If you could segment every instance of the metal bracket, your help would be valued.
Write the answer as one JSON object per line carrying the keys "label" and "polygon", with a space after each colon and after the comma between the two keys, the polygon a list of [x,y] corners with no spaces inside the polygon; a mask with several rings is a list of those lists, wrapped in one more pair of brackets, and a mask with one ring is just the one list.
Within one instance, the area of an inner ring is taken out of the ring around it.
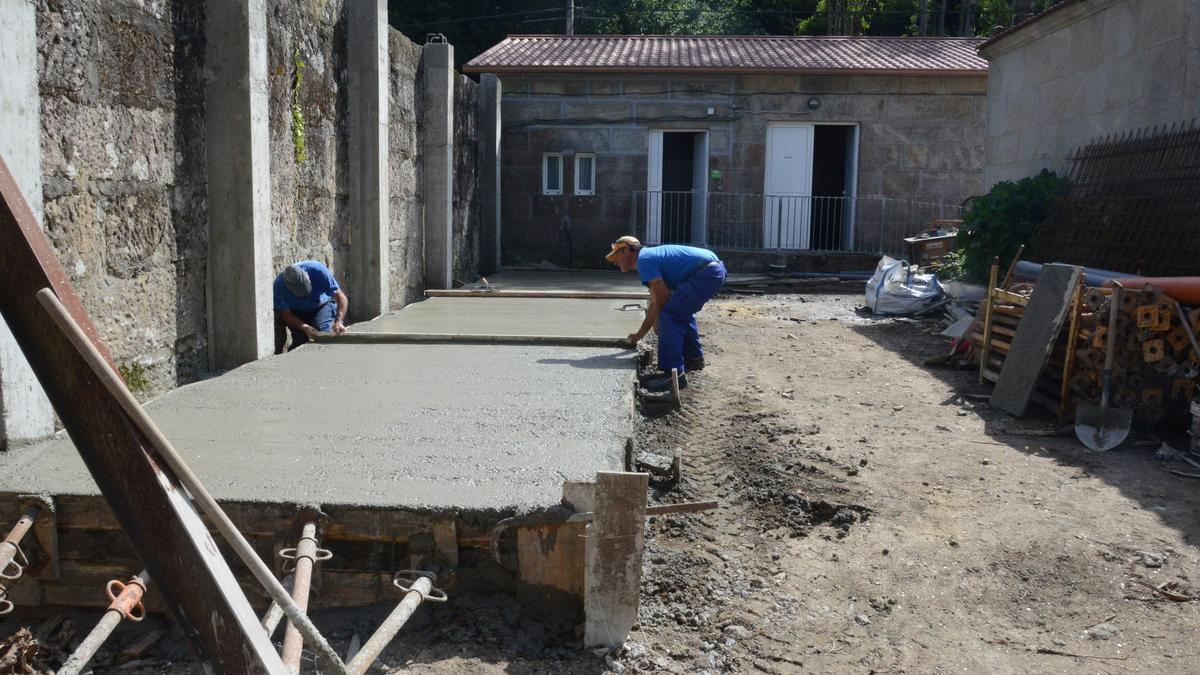
{"label": "metal bracket", "polygon": [[[404,592],[414,590],[413,585],[422,577],[428,578],[431,584],[436,581],[436,575],[428,571],[410,569],[397,571],[393,576],[392,584]],[[441,589],[431,586],[431,590],[427,593],[422,593],[423,601],[443,603],[447,601],[447,594]]]}
{"label": "metal bracket", "polygon": [[36,504],[42,508],[32,526],[30,534],[37,544],[27,552],[30,558],[27,573],[41,581],[58,581],[61,575],[56,506],[52,496],[40,494],[18,495],[18,505],[23,508]]}

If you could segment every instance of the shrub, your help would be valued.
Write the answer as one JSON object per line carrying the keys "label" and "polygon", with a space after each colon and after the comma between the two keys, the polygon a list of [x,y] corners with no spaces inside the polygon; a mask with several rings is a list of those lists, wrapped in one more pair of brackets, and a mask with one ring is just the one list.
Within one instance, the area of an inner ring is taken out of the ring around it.
{"label": "shrub", "polygon": [[1037,227],[1044,221],[1055,198],[1063,193],[1067,180],[1044,168],[1038,175],[1015,181],[1003,181],[995,185],[987,194],[975,199],[963,217],[963,223],[957,236],[957,246],[964,258],[963,267],[966,279],[979,283],[986,283],[992,259],[999,257],[1002,272],[1009,265],[1020,245],[1029,243]]}

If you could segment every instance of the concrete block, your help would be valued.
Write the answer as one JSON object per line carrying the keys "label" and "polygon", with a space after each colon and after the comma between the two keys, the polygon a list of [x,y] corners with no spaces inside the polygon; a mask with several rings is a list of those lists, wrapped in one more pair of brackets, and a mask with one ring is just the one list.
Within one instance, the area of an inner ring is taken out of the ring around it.
{"label": "concrete block", "polygon": [[587,78],[570,75],[546,74],[548,75],[533,75],[529,76],[531,95],[542,97],[549,95],[562,96],[583,96],[587,94]]}
{"label": "concrete block", "polygon": [[540,154],[547,152],[562,152],[566,153],[583,152],[606,152],[609,148],[609,130],[605,128],[592,128],[560,127],[549,129],[532,129],[529,133],[529,149],[531,154],[538,155],[540,164]]}
{"label": "concrete block", "polygon": [[422,136],[423,146],[423,200],[425,207],[425,283],[427,288],[447,289],[452,287],[453,263],[453,124],[454,90],[453,47],[446,43],[431,43],[424,46],[424,70],[423,75],[424,107]]}
{"label": "concrete block", "polygon": [[669,82],[670,100],[701,100],[706,101],[725,100],[734,93],[734,77],[730,76],[723,77],[694,77],[673,79]]}
{"label": "concrete block", "polygon": [[648,152],[648,141],[649,135],[646,128],[614,128],[610,130],[609,143],[609,153],[628,153],[644,155]]}
{"label": "concrete block", "polygon": [[389,206],[389,72],[387,7],[386,0],[364,0],[347,4],[346,17],[348,40],[356,48],[348,50],[348,123],[350,166],[350,219],[353,230],[350,271],[347,291],[350,315],[354,321],[370,320],[388,310],[390,306],[388,229],[390,225]]}
{"label": "concrete block", "polygon": [[668,100],[670,93],[670,85],[667,79],[656,76],[643,75],[643,76],[630,75],[625,77],[622,84],[622,92],[625,98],[656,100]]}
{"label": "concrete block", "polygon": [[860,170],[877,171],[900,168],[900,149],[909,147],[892,144],[876,143],[861,143],[859,150],[859,162]]}
{"label": "concrete block", "polygon": [[619,96],[622,92],[622,80],[621,76],[608,76],[600,74],[592,74],[587,77],[587,92],[589,97],[612,97]]}
{"label": "concrete block", "polygon": [[[38,62],[34,4],[18,0],[0,0],[0,72],[4,72],[5,92],[0,101],[0,152],[39,224],[43,221],[38,78]],[[51,434],[54,430],[53,409],[4,320],[0,317],[0,450],[12,443],[34,440]]]}
{"label": "concrete block", "polygon": [[948,95],[928,96],[910,95],[890,97],[886,101],[886,111],[887,119],[896,121],[915,120],[929,121],[934,120],[968,120],[974,118],[974,99],[969,96],[952,96]]}
{"label": "concrete block", "polygon": [[208,295],[210,368],[229,369],[273,352],[272,281],[270,227],[270,202],[266,0],[211,0],[207,7],[206,68],[211,74],[206,83],[208,192],[222,198],[209,200],[209,291]]}
{"label": "concrete block", "polygon": [[899,161],[900,168],[908,170],[925,168],[929,164],[930,154],[930,147],[923,145],[907,145],[902,147],[900,154]]}
{"label": "concrete block", "polygon": [[603,122],[630,122],[633,114],[634,105],[630,103],[610,102],[602,102],[574,101],[568,100],[562,104],[562,116],[563,120]]}
{"label": "concrete block", "polygon": [[709,152],[710,156],[727,156],[731,154],[731,133],[729,129],[710,128],[709,133]]}
{"label": "concrete block", "polygon": [[596,510],[594,519],[587,529],[585,592],[586,621],[584,642],[587,647],[603,646],[615,649],[620,647],[637,621],[644,540],[644,524],[648,473],[599,472],[596,481]]}
{"label": "concrete block", "polygon": [[506,127],[517,128],[524,128],[531,124],[544,123],[554,123],[560,120],[562,115],[562,103],[557,100],[533,100],[527,99],[515,100],[505,91],[502,107],[502,115],[503,123]]}
{"label": "concrete block", "polygon": [[948,77],[938,78],[937,85],[937,93],[948,94],[968,94],[987,95],[990,85],[990,81],[993,76],[990,69],[988,75],[983,77]]}

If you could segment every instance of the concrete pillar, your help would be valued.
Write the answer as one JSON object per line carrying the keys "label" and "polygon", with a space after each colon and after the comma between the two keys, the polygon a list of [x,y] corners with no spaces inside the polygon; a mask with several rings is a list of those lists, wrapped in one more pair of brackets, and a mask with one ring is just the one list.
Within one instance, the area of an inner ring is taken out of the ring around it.
{"label": "concrete pillar", "polygon": [[353,228],[349,293],[351,319],[366,320],[378,316],[389,309],[389,176],[388,167],[389,75],[387,0],[362,0],[347,4],[349,104],[350,213]]}
{"label": "concrete pillar", "polygon": [[[0,73],[4,73],[4,90],[0,97],[0,152],[15,178],[38,223],[43,220],[40,138],[40,101],[38,87],[35,4],[26,0],[0,0]],[[4,321],[0,318],[0,449],[8,447],[8,443],[33,440],[53,433],[54,423],[53,409]]]}
{"label": "concrete pillar", "polygon": [[481,108],[479,117],[481,154],[480,189],[483,218],[480,240],[480,272],[486,274],[497,272],[501,264],[500,244],[501,230],[500,210],[501,132],[501,106],[502,90],[500,80],[493,74],[482,74],[480,81],[481,88],[479,98]]}
{"label": "concrete pillar", "polygon": [[273,278],[271,247],[266,0],[207,0],[206,70],[209,74],[205,88],[207,139],[209,242],[208,275],[208,342],[210,367],[227,370],[273,352],[273,327],[271,285]]}
{"label": "concrete pillar", "polygon": [[423,146],[423,183],[425,259],[425,284],[427,289],[448,289],[452,287],[453,262],[453,111],[454,91],[453,46],[447,43],[428,43],[423,48],[423,81],[424,97],[422,142]]}

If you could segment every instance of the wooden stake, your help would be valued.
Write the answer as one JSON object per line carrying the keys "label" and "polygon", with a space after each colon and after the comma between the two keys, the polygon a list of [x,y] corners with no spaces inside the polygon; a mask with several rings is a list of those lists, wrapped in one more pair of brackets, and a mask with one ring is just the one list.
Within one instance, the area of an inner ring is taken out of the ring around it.
{"label": "wooden stake", "polygon": [[624,642],[633,626],[637,623],[644,542],[644,526],[649,474],[620,472],[599,472],[596,483],[596,513],[593,523],[587,527],[587,563],[585,581],[585,645],[589,647],[601,646],[616,649]]}

